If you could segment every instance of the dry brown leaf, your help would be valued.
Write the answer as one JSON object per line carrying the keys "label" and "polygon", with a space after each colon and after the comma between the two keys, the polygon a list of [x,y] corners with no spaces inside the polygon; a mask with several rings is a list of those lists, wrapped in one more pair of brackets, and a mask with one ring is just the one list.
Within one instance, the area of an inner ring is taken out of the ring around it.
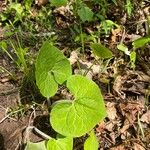
{"label": "dry brown leaf", "polygon": [[111,132],[110,135],[110,137],[113,143],[115,144],[116,142],[116,136],[115,132]]}
{"label": "dry brown leaf", "polygon": [[110,102],[109,101],[106,105],[107,109],[107,116],[110,120],[114,120],[117,116],[117,112],[115,106],[115,104]]}
{"label": "dry brown leaf", "polygon": [[106,129],[111,132],[112,132],[115,124],[113,123],[115,122],[111,122],[111,121],[106,124]]}
{"label": "dry brown leaf", "polygon": [[141,110],[145,107],[139,103],[128,103],[126,104],[121,104],[119,105],[122,115],[125,116],[129,121],[131,125],[132,123],[133,125],[134,121],[136,121],[137,117],[137,113],[141,111],[143,111]]}
{"label": "dry brown leaf", "polygon": [[100,65],[93,65],[91,68],[94,75],[99,74],[100,70]]}
{"label": "dry brown leaf", "polygon": [[57,13],[63,15],[63,16],[67,14],[65,13],[70,13],[68,14],[73,15],[72,11],[70,9],[69,5],[65,6],[58,7],[54,9],[54,13]]}
{"label": "dry brown leaf", "polygon": [[131,41],[134,41],[140,38],[141,38],[141,36],[136,34],[130,34],[132,35],[127,34],[126,37],[127,38]]}
{"label": "dry brown leaf", "polygon": [[96,131],[99,133],[102,133],[105,128],[105,122],[104,121],[99,123],[97,129],[96,127]]}
{"label": "dry brown leaf", "polygon": [[124,146],[125,145],[119,145],[119,146],[109,149],[111,150],[126,150]]}
{"label": "dry brown leaf", "polygon": [[116,28],[118,29],[112,29],[112,34],[111,38],[112,42],[116,43],[117,41],[117,37],[121,32],[121,28]]}
{"label": "dry brown leaf", "polygon": [[[123,81],[124,83],[124,77],[120,75],[118,75],[115,80],[113,85],[113,89],[118,95],[122,97],[121,94],[122,96],[122,90],[121,92]],[[123,99],[124,99],[124,98],[123,97]]]}
{"label": "dry brown leaf", "polygon": [[39,6],[43,6],[47,4],[48,2],[48,0],[35,0],[35,3]]}
{"label": "dry brown leaf", "polygon": [[139,144],[138,143],[134,143],[134,150],[145,150],[145,148]]}
{"label": "dry brown leaf", "polygon": [[69,60],[71,65],[75,64],[76,63],[78,59],[78,55],[77,51],[72,51],[70,55],[70,58],[67,60]]}
{"label": "dry brown leaf", "polygon": [[122,134],[126,132],[126,130],[131,126],[129,124],[125,123],[123,127],[120,129],[120,133]]}
{"label": "dry brown leaf", "polygon": [[149,110],[144,114],[143,114],[140,120],[143,122],[148,123],[146,124],[150,124],[150,111]]}

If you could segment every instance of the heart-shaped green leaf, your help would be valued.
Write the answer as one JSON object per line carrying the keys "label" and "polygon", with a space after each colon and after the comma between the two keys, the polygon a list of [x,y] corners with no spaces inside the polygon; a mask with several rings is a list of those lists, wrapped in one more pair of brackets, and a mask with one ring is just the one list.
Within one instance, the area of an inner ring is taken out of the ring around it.
{"label": "heart-shaped green leaf", "polygon": [[52,138],[53,139],[50,139],[47,143],[47,150],[72,150],[73,148],[73,138],[72,138],[66,137],[68,138],[61,138],[56,140]]}
{"label": "heart-shaped green leaf", "polygon": [[94,54],[99,57],[102,58],[107,59],[112,57],[113,55],[111,51],[107,48],[101,44],[99,43],[92,43],[91,45],[91,49],[92,49]]}
{"label": "heart-shaped green leaf", "polygon": [[143,37],[136,40],[132,43],[134,49],[136,49],[142,47],[146,44],[150,42],[150,36],[146,36],[148,37]]}
{"label": "heart-shaped green leaf", "polygon": [[62,53],[58,49],[47,42],[45,42],[40,50],[36,63],[35,68],[36,66],[36,73],[35,71],[36,79],[36,83],[41,92],[43,96],[47,97],[47,98],[52,96],[56,93],[58,88],[58,84],[62,84],[71,74],[71,66],[69,62]]}
{"label": "heart-shaped green leaf", "polygon": [[46,147],[46,141],[44,141],[36,143],[28,142],[26,147],[25,150],[47,150]]}
{"label": "heart-shaped green leaf", "polygon": [[73,75],[67,79],[67,86],[71,93],[74,95],[75,99],[72,101],[65,100],[58,102],[60,103],[55,104],[50,114],[50,121],[53,128],[55,130],[59,133],[66,136],[77,137],[84,135],[85,133],[89,131],[98,123],[105,117],[106,113],[104,102],[99,87],[92,81],[80,75]]}
{"label": "heart-shaped green leaf", "polygon": [[98,150],[99,144],[96,136],[94,132],[95,131],[91,131],[89,135],[90,135],[86,140],[84,144],[84,150]]}

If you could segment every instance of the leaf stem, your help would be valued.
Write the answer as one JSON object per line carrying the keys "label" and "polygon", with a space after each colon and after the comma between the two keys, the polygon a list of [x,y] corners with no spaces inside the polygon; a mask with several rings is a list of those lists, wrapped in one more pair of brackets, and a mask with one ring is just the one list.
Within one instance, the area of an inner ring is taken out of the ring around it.
{"label": "leaf stem", "polygon": [[26,129],[27,134],[28,134],[30,130],[34,130],[34,131],[45,139],[52,139],[50,136],[41,131],[37,128],[34,126],[28,126]]}
{"label": "leaf stem", "polygon": [[84,36],[83,35],[81,21],[80,24],[80,35],[82,48],[82,52],[84,53],[84,48],[85,50],[84,43]]}
{"label": "leaf stem", "polygon": [[15,81],[16,79],[16,78],[14,74],[13,74],[2,66],[0,66],[0,72],[3,71],[7,72]]}
{"label": "leaf stem", "polygon": [[47,100],[48,107],[49,109],[52,104],[51,100],[52,99],[48,98],[47,99]]}
{"label": "leaf stem", "polygon": [[145,136],[141,123],[139,115],[139,112],[138,115],[138,124],[141,131],[142,136],[144,139]]}

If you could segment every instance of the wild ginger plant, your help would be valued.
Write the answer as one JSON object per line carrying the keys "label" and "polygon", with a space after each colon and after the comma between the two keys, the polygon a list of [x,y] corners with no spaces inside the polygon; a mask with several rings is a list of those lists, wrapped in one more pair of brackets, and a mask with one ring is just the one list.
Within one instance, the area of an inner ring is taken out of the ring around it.
{"label": "wild ginger plant", "polygon": [[63,150],[61,149],[69,150],[73,150],[73,138],[82,136],[89,132],[89,136],[84,145],[84,150],[89,150],[90,146],[94,148],[93,150],[98,150],[98,142],[96,136],[92,130],[95,126],[97,124],[105,118],[106,114],[105,106],[101,92],[97,84],[91,80],[90,80],[83,76],[79,75],[72,75],[71,70],[71,66],[69,62],[65,56],[61,53],[59,49],[52,45],[48,42],[45,42],[41,48],[39,54],[37,58],[35,67],[36,69],[35,76],[36,74],[36,81],[37,85],[40,90],[41,94],[47,98],[49,98],[55,95],[57,91],[59,85],[66,83],[66,86],[74,97],[73,99],[69,100],[60,100],[54,103],[51,110],[50,115],[50,124],[54,130],[59,134],[55,139],[50,137],[50,138],[42,142],[37,143],[27,142],[26,150],[42,149],[43,150]]}

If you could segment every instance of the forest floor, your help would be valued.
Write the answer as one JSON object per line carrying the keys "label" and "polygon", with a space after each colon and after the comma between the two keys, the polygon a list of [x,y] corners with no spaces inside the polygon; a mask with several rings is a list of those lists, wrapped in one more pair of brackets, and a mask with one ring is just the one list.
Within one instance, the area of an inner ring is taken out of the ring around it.
{"label": "forest floor", "polygon": [[[123,28],[113,28],[106,34],[102,34],[98,36],[102,44],[103,44],[111,50],[114,56],[108,63],[104,62],[101,64],[104,68],[100,73],[101,65],[95,62],[94,56],[89,48],[89,42],[87,37],[97,29],[99,22],[95,21],[89,22],[82,24],[82,29],[86,36],[84,43],[84,53],[82,50],[82,45],[78,36],[78,32],[72,32],[73,27],[77,20],[74,20],[73,15],[69,12],[68,7],[60,7],[56,9],[53,9],[52,15],[53,19],[53,27],[57,36],[51,36],[54,42],[64,53],[69,59],[73,67],[74,74],[79,73],[81,68],[84,71],[89,70],[86,76],[96,82],[101,89],[104,99],[107,111],[107,117],[95,127],[95,132],[98,139],[99,140],[100,150],[150,150],[150,78],[150,45],[148,44],[143,48],[139,48],[136,52],[137,55],[134,69],[131,65],[128,55],[116,49],[121,40],[130,50],[133,40],[144,37],[148,34],[150,35],[150,28],[147,32],[145,21],[150,14],[150,1],[143,1],[141,6],[135,4],[134,9],[130,18],[128,18],[127,13],[122,10],[121,4],[116,5],[114,10],[114,5],[108,5],[106,16],[107,20],[111,20]],[[0,150],[20,150],[24,149],[24,145],[29,138],[33,142],[41,141],[43,138],[34,132],[25,130],[30,126],[34,126],[48,135],[52,135],[54,131],[51,128],[49,124],[49,114],[46,100],[41,96],[30,82],[28,83],[21,69],[17,68],[15,63],[4,52],[0,51],[0,67],[3,68],[0,73]],[[42,42],[49,38],[43,34],[51,33],[52,31],[48,29],[48,15],[47,18],[39,25],[39,19],[37,22],[32,20],[33,26],[37,26],[37,31],[34,40],[33,37],[34,33],[23,30],[23,34],[18,34],[22,42],[24,47],[29,47],[29,53],[27,54],[28,60],[34,61]],[[49,12],[43,10],[48,8],[47,4],[43,5],[38,3],[32,6],[33,15],[38,15],[41,9],[45,13]],[[6,34],[8,34],[8,30],[6,30],[6,24],[2,21],[0,28],[0,41],[7,40]],[[83,150],[83,145],[84,137],[75,140],[74,149],[76,150]],[[56,96],[51,99],[56,100],[66,96],[66,93],[60,89]],[[5,1],[0,1],[0,11],[1,13],[6,11],[7,5]],[[15,30],[19,27],[20,22],[14,25]],[[16,60],[16,57],[10,48],[10,52]],[[76,35],[76,39],[75,43],[71,38]],[[16,40],[15,36],[10,38],[11,39]],[[7,23],[12,18],[7,18]],[[41,27],[43,23],[45,27]],[[28,57],[32,54],[32,58]],[[92,64],[94,67],[90,68]],[[97,9],[96,7],[92,9]]]}

